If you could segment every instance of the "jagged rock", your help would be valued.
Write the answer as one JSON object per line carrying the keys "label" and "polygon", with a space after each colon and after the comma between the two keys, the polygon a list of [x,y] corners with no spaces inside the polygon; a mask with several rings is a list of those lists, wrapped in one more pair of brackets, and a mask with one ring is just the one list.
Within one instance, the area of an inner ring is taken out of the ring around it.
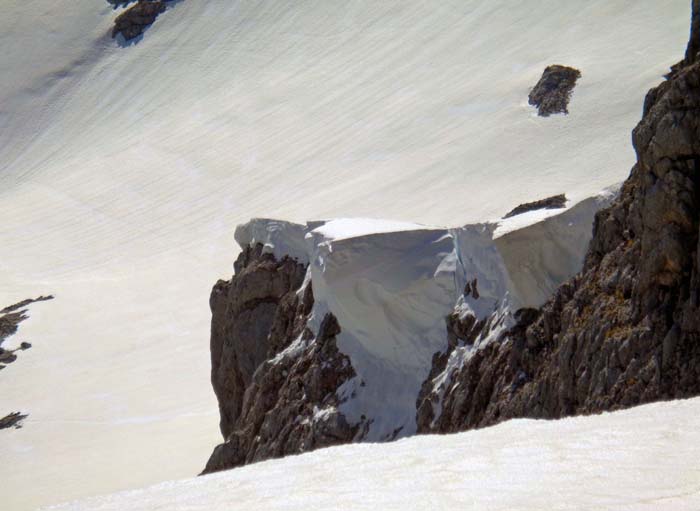
{"label": "jagged rock", "polygon": [[[40,296],[34,299],[26,299],[12,305],[6,307],[0,310],[0,362],[7,364],[14,362],[17,358],[16,351],[21,350],[25,350],[31,347],[31,344],[27,342],[22,342],[19,348],[14,350],[8,350],[1,347],[6,338],[16,333],[21,322],[28,318],[27,311],[25,307],[35,302],[44,301],[53,299],[52,295],[47,296]],[[0,369],[5,367],[3,364]]]}
{"label": "jagged rock", "polygon": [[[670,79],[649,92],[645,101],[643,118],[632,134],[638,160],[614,204],[596,215],[594,233],[582,271],[559,289],[537,313],[527,312],[524,329],[522,325],[474,353],[452,374],[449,389],[435,389],[437,367],[418,404],[419,431],[449,432],[484,426],[515,417],[559,418],[567,415],[593,413],[627,407],[656,400],[688,397],[700,394],[700,262],[699,257],[700,203],[700,65],[695,51],[689,48],[698,42],[700,2],[693,1],[693,31],[686,60],[669,75]],[[429,416],[428,405],[441,411],[438,418]]]}
{"label": "jagged rock", "polygon": [[[286,339],[280,339],[281,334],[286,334],[295,327],[295,318],[281,313],[296,310],[299,299],[296,294],[304,279],[305,266],[286,256],[278,262],[272,254],[263,253],[263,245],[244,248],[234,265],[235,275],[230,281],[218,281],[212,290],[210,301],[212,316],[210,346],[212,368],[211,381],[218,400],[221,420],[220,428],[224,438],[228,437],[240,413],[245,389],[251,384],[253,375],[258,366],[269,357],[270,353],[283,348]],[[269,338],[274,326],[275,336]],[[281,314],[276,315],[279,307]]]}
{"label": "jagged rock", "polygon": [[352,441],[362,426],[349,424],[337,408],[343,400],[337,393],[341,385],[356,375],[348,357],[338,351],[335,339],[341,329],[335,317],[330,313],[325,316],[315,336],[307,325],[314,301],[310,281],[302,288],[306,267],[286,256],[279,261],[271,254],[263,253],[263,245],[245,248],[234,265],[236,273],[229,282],[217,282],[211,295],[212,321],[211,349],[212,357],[212,382],[219,401],[222,432],[226,441],[215,448],[203,472],[207,473],[235,467],[243,464]]}
{"label": "jagged rock", "polygon": [[545,68],[542,76],[528,96],[529,104],[538,107],[538,115],[546,117],[552,114],[556,114],[561,113],[568,114],[568,104],[573,90],[578,79],[581,75],[580,71],[574,68],[560,65],[552,65]]}
{"label": "jagged rock", "polygon": [[26,414],[22,414],[18,412],[14,412],[9,414],[4,417],[0,418],[0,430],[12,427],[19,430],[22,426],[21,422],[28,416]]}
{"label": "jagged rock", "polygon": [[138,3],[127,9],[115,19],[115,25],[112,32],[113,38],[121,33],[126,41],[130,40],[142,34],[146,28],[154,22],[158,15],[166,10],[166,0],[139,0]]}
{"label": "jagged rock", "polygon": [[553,196],[543,199],[519,205],[504,216],[503,218],[508,218],[531,211],[543,209],[560,209],[565,207],[567,200],[565,194],[558,194],[560,195]]}

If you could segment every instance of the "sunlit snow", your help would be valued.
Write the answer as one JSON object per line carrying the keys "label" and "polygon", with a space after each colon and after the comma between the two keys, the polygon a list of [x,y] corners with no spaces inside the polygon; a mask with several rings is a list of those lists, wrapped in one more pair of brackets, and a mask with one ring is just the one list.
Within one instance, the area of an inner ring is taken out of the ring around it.
{"label": "sunlit snow", "polygon": [[649,405],[611,414],[554,421],[513,420],[495,427],[453,435],[412,437],[392,443],[343,446],[261,463],[195,479],[163,483],[156,486],[56,507],[56,511],[109,511],[166,509],[170,511],[257,511],[263,509],[306,511],[335,509],[352,510],[526,510],[695,511],[700,508],[700,430],[700,399]]}
{"label": "sunlit snow", "polygon": [[[256,216],[292,220],[358,217],[452,227],[498,218],[518,204],[564,192],[574,204],[625,178],[634,160],[629,133],[640,117],[644,94],[685,51],[691,3],[685,0],[546,0],[538,2],[479,1],[359,0],[184,0],[172,3],[139,42],[122,48],[108,36],[116,13],[105,0],[5,0],[0,27],[0,307],[49,292],[56,300],[34,304],[16,339],[30,341],[34,346],[0,373],[0,412],[19,410],[29,414],[23,429],[3,431],[0,452],[3,509],[17,510],[189,476],[201,470],[213,446],[220,441],[217,407],[209,382],[209,291],[217,278],[230,276],[235,255],[234,226]],[[545,66],[556,62],[582,69],[568,115],[538,118],[525,101]],[[501,493],[508,480],[491,467]],[[518,285],[540,297],[527,276]],[[469,498],[447,488],[444,499]],[[658,459],[668,455],[659,441]]]}

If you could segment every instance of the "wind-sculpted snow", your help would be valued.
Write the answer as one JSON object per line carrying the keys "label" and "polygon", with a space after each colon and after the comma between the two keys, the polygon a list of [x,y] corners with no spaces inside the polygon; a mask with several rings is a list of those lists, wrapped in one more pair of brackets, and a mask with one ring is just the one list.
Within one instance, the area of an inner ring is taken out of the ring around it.
{"label": "wind-sculpted snow", "polygon": [[[321,321],[331,312],[340,326],[336,344],[341,353],[348,356],[355,375],[338,389],[339,411],[350,424],[368,424],[355,440],[380,441],[414,434],[416,430],[416,403],[423,383],[431,372],[433,355],[448,350],[446,319],[456,305],[462,314],[474,314],[479,321],[491,321],[484,344],[512,325],[515,312],[521,307],[539,307],[556,287],[579,270],[591,235],[594,214],[612,199],[614,191],[608,191],[525,227],[513,227],[514,219],[502,223],[467,225],[457,230],[367,219],[344,219],[310,222],[306,225],[267,219],[255,219],[236,228],[237,239],[243,248],[259,246],[278,260],[287,255],[309,265],[306,279],[312,287],[314,302],[308,326],[314,333],[319,331]],[[441,379],[463,363],[470,351],[456,350]],[[224,408],[241,404],[223,402]]]}
{"label": "wind-sculpted snow", "polygon": [[328,238],[317,231],[310,232],[314,249],[311,259],[311,277],[316,303],[314,318],[321,318],[325,310],[332,312],[337,318],[342,330],[338,337],[338,349],[349,355],[357,374],[340,392],[355,397],[346,401],[340,409],[350,421],[358,422],[365,416],[372,420],[366,440],[383,440],[415,433],[415,400],[421,384],[427,375],[432,354],[444,347],[444,318],[451,308],[457,295],[453,239],[445,229],[421,229],[407,231],[370,234],[338,239]]}
{"label": "wind-sculpted snow", "polygon": [[700,410],[700,399],[651,404],[616,413],[551,421],[515,420],[490,428],[458,434],[417,436],[391,443],[335,447],[257,464],[199,478],[161,483],[152,487],[79,501],[55,507],[52,511],[150,511],[158,508],[173,511],[257,511],[264,509],[307,511],[334,509],[371,510],[477,510],[568,511],[573,510],[624,511],[694,511],[700,508],[700,431],[696,426]]}

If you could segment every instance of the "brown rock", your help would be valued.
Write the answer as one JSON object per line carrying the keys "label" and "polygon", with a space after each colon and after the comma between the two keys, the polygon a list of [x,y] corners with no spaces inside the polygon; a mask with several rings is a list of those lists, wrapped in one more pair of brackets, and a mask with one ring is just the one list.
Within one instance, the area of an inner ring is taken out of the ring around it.
{"label": "brown rock", "polygon": [[113,38],[121,33],[126,41],[130,40],[142,34],[146,28],[154,22],[158,15],[166,10],[166,2],[163,0],[139,0],[136,4],[126,10],[115,19],[115,24],[112,33]]}
{"label": "brown rock", "polygon": [[545,117],[550,115],[559,113],[568,114],[568,104],[573,90],[578,79],[581,75],[580,71],[574,68],[560,65],[553,65],[547,67],[544,71],[542,76],[528,96],[529,104],[538,107],[538,115]]}
{"label": "brown rock", "polygon": [[327,313],[316,336],[307,326],[314,301],[311,284],[301,289],[305,273],[305,266],[287,257],[278,260],[270,254],[264,254],[262,244],[244,249],[234,266],[236,273],[229,282],[219,281],[213,289],[210,302],[212,310],[211,352],[212,356],[212,383],[218,398],[221,415],[221,429],[226,441],[215,448],[203,473],[218,471],[253,462],[352,441],[360,430],[361,424],[350,425],[337,408],[342,401],[337,392],[341,385],[356,375],[348,357],[338,351],[336,341],[340,326],[333,315]]}

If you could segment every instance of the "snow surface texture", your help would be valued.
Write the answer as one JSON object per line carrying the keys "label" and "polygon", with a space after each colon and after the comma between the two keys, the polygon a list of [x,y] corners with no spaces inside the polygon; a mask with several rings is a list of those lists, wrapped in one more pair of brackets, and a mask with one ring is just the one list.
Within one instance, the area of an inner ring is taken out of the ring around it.
{"label": "snow surface texture", "polygon": [[528,510],[695,511],[700,508],[700,433],[698,426],[700,399],[646,405],[617,413],[552,421],[513,420],[494,427],[452,435],[416,436],[391,443],[346,445],[247,466],[235,470],[67,504],[51,509],[69,511],[107,511],[167,509],[171,511],[286,510],[307,511],[333,509],[356,510]]}
{"label": "snow surface texture", "polygon": [[[307,0],[301,1],[183,0],[161,15],[138,43],[122,48],[109,35],[116,12],[101,0],[5,0],[0,27],[0,305],[5,305],[50,292],[56,300],[33,305],[19,335],[34,346],[0,375],[2,408],[30,413],[22,430],[4,431],[0,449],[3,508],[13,510],[195,474],[219,439],[217,406],[209,383],[209,292],[215,279],[228,276],[236,253],[232,227],[255,216],[302,220],[307,218],[374,217],[450,227],[498,218],[516,205],[563,192],[575,203],[626,177],[634,158],[628,135],[639,118],[644,94],[683,53],[687,40],[690,6],[687,0],[544,0],[540,2],[384,0]],[[569,116],[538,118],[526,97],[546,65],[557,62],[577,67],[584,73],[572,97]]]}
{"label": "snow surface texture", "polygon": [[[349,356],[357,376],[339,388],[340,409],[352,425],[369,419],[368,441],[388,440],[416,433],[416,402],[420,388],[430,371],[433,353],[447,349],[445,318],[457,304],[465,313],[471,311],[481,320],[498,311],[500,320],[494,327],[493,336],[508,326],[513,312],[521,307],[540,306],[555,288],[579,270],[591,235],[594,214],[614,197],[614,192],[608,191],[520,229],[497,224],[475,224],[456,229],[433,228],[407,223],[351,219],[311,222],[305,225],[267,219],[254,219],[236,228],[236,238],[242,247],[259,242],[278,258],[287,255],[308,263],[314,298],[311,326],[316,333],[325,314],[332,311],[340,324],[341,332],[337,337],[339,351]],[[462,296],[465,284],[476,279],[479,296]],[[462,350],[457,350],[448,369],[463,362]],[[494,232],[506,233],[494,240]],[[298,347],[294,344],[287,350],[291,353]]]}

